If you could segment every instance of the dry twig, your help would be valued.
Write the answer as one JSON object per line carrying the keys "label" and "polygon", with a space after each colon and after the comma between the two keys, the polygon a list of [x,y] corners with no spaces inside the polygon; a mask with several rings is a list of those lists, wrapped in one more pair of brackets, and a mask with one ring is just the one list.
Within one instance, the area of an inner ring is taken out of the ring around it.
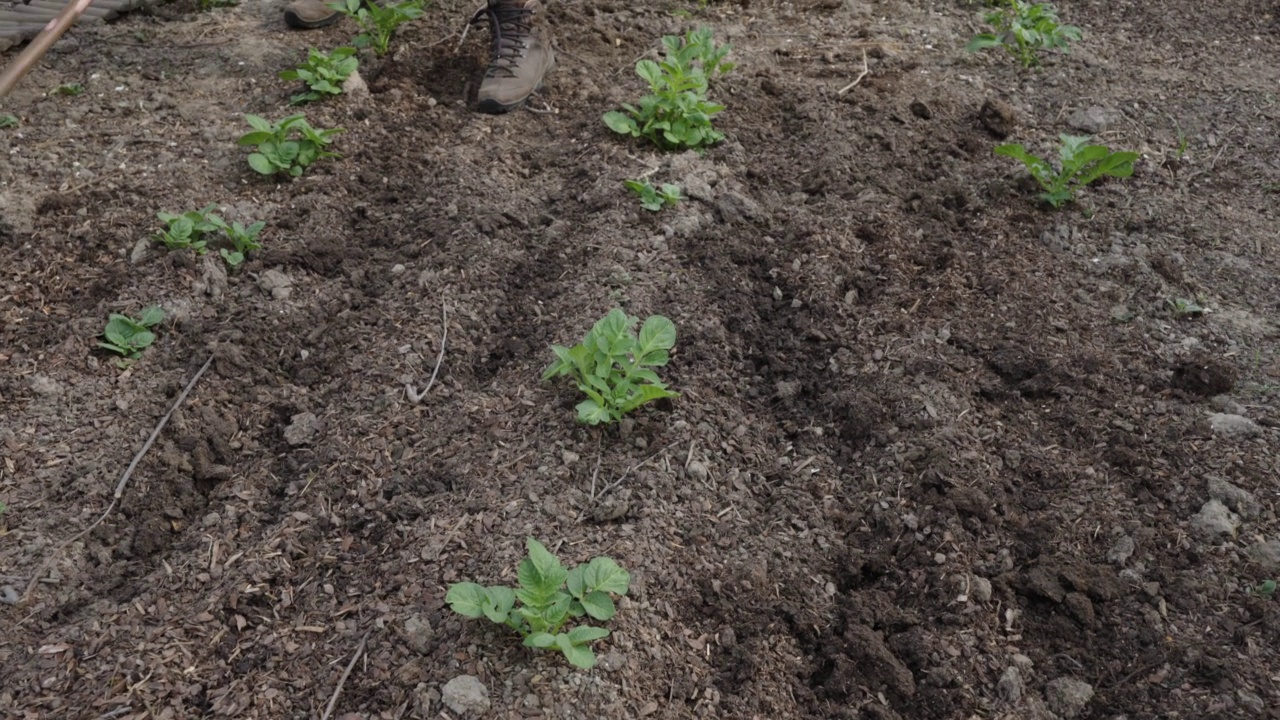
{"label": "dry twig", "polygon": [[442,303],[442,334],[438,356],[435,367],[427,385],[420,393],[416,391],[412,384],[406,384],[405,388],[406,396],[411,403],[416,405],[425,397],[434,384],[444,356],[448,332],[447,311],[447,305]]}
{"label": "dry twig", "polygon": [[842,96],[851,90],[860,83],[869,72],[867,60],[867,53],[864,48],[862,51],[862,58],[863,68],[860,74],[850,83],[838,91],[837,95]]}
{"label": "dry twig", "polygon": [[346,667],[320,720],[328,720],[331,715],[344,686],[354,666],[361,656],[365,648],[369,632],[367,631],[361,640],[354,654]]}
{"label": "dry twig", "polygon": [[134,457],[118,482],[109,505],[91,525],[65,541],[43,563],[31,579],[19,602],[25,602],[51,563],[55,562],[65,548],[85,536],[107,518],[121,498],[127,483],[139,463],[178,408],[185,400],[215,358],[211,355],[192,378],[155,427],[143,446]]}

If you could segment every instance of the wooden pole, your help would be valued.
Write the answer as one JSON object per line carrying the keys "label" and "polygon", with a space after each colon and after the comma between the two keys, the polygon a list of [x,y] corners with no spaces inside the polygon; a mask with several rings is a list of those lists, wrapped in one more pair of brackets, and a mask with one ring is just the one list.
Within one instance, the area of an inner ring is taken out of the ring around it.
{"label": "wooden pole", "polygon": [[0,98],[6,97],[21,79],[65,32],[84,12],[93,0],[76,0],[67,4],[61,12],[47,24],[41,32],[35,37],[0,75]]}

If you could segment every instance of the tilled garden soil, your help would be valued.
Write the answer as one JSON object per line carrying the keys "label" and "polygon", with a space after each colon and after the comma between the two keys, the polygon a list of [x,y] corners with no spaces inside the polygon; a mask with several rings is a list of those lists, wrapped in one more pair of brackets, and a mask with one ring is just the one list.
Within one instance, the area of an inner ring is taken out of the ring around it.
{"label": "tilled garden soil", "polygon": [[[1072,53],[1025,72],[1006,56],[964,53],[983,8],[962,2],[652,3],[561,1],[550,6],[560,64],[531,110],[490,118],[468,108],[488,53],[483,28],[458,41],[472,7],[446,2],[400,32],[388,57],[361,67],[370,91],[305,108],[312,125],[345,128],[333,159],[294,182],[263,182],[245,164],[243,112],[283,118],[296,87],[275,74],[350,38],[352,26],[288,33],[274,1],[199,14],[186,0],[72,32],[0,107],[21,125],[0,131],[0,502],[0,715],[17,718],[319,718],[336,692],[332,718],[458,717],[441,695],[447,681],[471,674],[488,690],[487,718],[1280,718],[1280,608],[1264,584],[1280,575],[1277,440],[1280,417],[1280,25],[1272,2],[1061,2],[1062,17],[1085,31]],[[537,537],[569,563],[609,554],[634,574],[591,672],[522,646],[512,633],[454,615],[443,601],[450,582],[512,583],[527,537]],[[613,135],[600,115],[642,94],[631,67],[665,35],[703,25],[733,44],[737,69],[713,87],[727,141],[703,154],[665,155]],[[666,314],[680,332],[665,378],[681,393],[605,430],[576,425],[569,384],[539,381],[553,343],[570,344],[617,305],[634,315]],[[991,152],[1003,140],[1052,154],[1058,134],[1083,130],[1142,155],[1133,178],[1097,183],[1059,212],[1039,206],[1020,166]],[[147,242],[157,213],[212,204],[229,220],[265,220],[264,249],[230,274],[215,253],[199,257]],[[157,343],[127,369],[95,346],[109,313],[164,307]],[[662,214],[642,210],[621,181],[640,176],[681,185],[690,198]],[[120,476],[185,386],[210,356],[214,360],[141,461],[103,522]],[[69,82],[86,88],[78,97],[51,92]]]}

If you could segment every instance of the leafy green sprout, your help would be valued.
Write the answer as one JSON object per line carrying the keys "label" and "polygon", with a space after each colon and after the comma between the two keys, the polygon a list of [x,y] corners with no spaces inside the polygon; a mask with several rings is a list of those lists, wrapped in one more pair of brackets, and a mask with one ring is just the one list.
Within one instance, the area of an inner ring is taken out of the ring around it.
{"label": "leafy green sprout", "polygon": [[301,176],[317,159],[341,157],[327,149],[335,135],[344,131],[340,128],[330,129],[315,129],[307,122],[303,114],[296,114],[283,119],[278,124],[272,123],[257,115],[246,114],[245,119],[255,129],[239,138],[239,145],[256,146],[256,151],[248,155],[248,163],[254,171],[265,176],[284,174],[294,177]]}
{"label": "leafy green sprout", "polygon": [[1261,583],[1254,588],[1257,594],[1264,599],[1270,599],[1275,595],[1277,588],[1277,584],[1276,580],[1270,579]]}
{"label": "leafy green sprout", "polygon": [[143,310],[139,318],[135,319],[127,315],[114,313],[109,316],[109,320],[103,332],[104,341],[99,341],[98,346],[116,353],[126,358],[135,359],[141,356],[141,351],[153,344],[156,338],[151,329],[164,320],[164,311],[157,306],[152,306]]}
{"label": "leafy green sprout", "polygon": [[639,322],[637,317],[628,316],[623,310],[615,308],[594,324],[581,343],[570,348],[554,345],[552,349],[557,358],[542,374],[543,380],[564,376],[571,377],[587,398],[576,406],[578,421],[590,425],[616,422],[635,409],[655,400],[678,397],[679,393],[668,390],[653,368],[665,366],[669,361],[669,353],[676,341],[676,328],[668,318],[654,315],[646,319],[637,336],[634,329]]}
{"label": "leafy green sprout", "polygon": [[179,214],[163,212],[157,213],[157,217],[166,223],[166,227],[154,235],[154,239],[158,240],[171,250],[191,249],[201,256],[206,253],[210,234],[221,231],[233,247],[220,249],[219,253],[230,268],[237,268],[245,261],[247,253],[262,248],[259,236],[266,222],[258,221],[246,226],[239,222],[227,222],[212,211],[217,206],[212,204],[202,209]]}
{"label": "leafy green sprout", "polygon": [[237,268],[245,261],[247,253],[262,248],[259,236],[266,223],[262,221],[255,222],[246,227],[239,222],[227,223],[214,215],[219,227],[233,245],[233,249],[221,248],[219,253],[229,267]]}
{"label": "leafy green sprout", "polygon": [[18,117],[12,114],[0,114],[0,129],[4,129],[15,128],[19,126],[19,121]]}
{"label": "leafy green sprout", "polygon": [[363,32],[352,40],[357,47],[371,47],[377,56],[384,56],[388,51],[396,29],[401,25],[423,15],[424,0],[407,0],[397,3],[387,3],[380,5],[369,0],[340,0],[329,4],[329,7],[353,19]]}
{"label": "leafy green sprout", "polygon": [[213,9],[229,7],[234,7],[239,4],[239,0],[199,0],[199,9],[202,11],[208,11]]}
{"label": "leafy green sprout", "polygon": [[314,48],[309,49],[307,62],[295,69],[282,71],[278,76],[285,81],[300,81],[305,82],[309,90],[291,97],[291,104],[298,105],[342,94],[342,83],[358,68],[359,60],[355,55],[357,51],[355,47],[340,47],[327,54]]}
{"label": "leafy green sprout", "polygon": [[1038,196],[1056,209],[1073,200],[1077,191],[1104,176],[1122,178],[1132,176],[1135,163],[1139,156],[1136,152],[1113,152],[1104,145],[1089,145],[1090,137],[1061,134],[1060,138],[1059,159],[1060,167],[1056,169],[1046,160],[1031,154],[1020,144],[1008,144],[995,147],[995,154],[1013,158],[1023,163],[1044,191]]}
{"label": "leafy green sprout", "polygon": [[1019,60],[1023,67],[1031,67],[1039,64],[1038,52],[1045,50],[1060,50],[1067,53],[1070,41],[1079,41],[1082,33],[1078,27],[1059,24],[1056,9],[1049,3],[1033,3],[1022,0],[1008,0],[1002,7],[986,14],[984,19],[996,32],[976,35],[964,48],[970,52],[996,47],[1002,47]]}
{"label": "leafy green sprout", "polygon": [[1199,317],[1209,312],[1209,309],[1196,301],[1183,298],[1168,298],[1166,302],[1176,317],[1183,318],[1192,318]]}
{"label": "leafy green sprout", "polygon": [[190,249],[201,255],[205,254],[207,242],[205,235],[219,229],[221,220],[211,212],[217,206],[212,204],[200,210],[194,210],[179,214],[164,212],[157,213],[157,217],[166,224],[165,228],[154,235],[154,238],[163,244],[170,250]]}
{"label": "leafy green sprout", "polygon": [[611,620],[617,612],[611,595],[624,596],[629,589],[630,575],[611,558],[600,556],[567,571],[556,556],[534,538],[527,538],[528,555],[519,565],[517,571],[519,587],[494,586],[486,587],[470,582],[455,583],[449,587],[445,598],[452,610],[470,619],[488,618],[493,623],[507,626],[520,634],[526,647],[558,650],[575,666],[588,670],[595,665],[596,659],[590,643],[608,636],[608,630],[582,623],[565,632],[564,627],[569,621],[587,617],[600,621]]}
{"label": "leafy green sprout", "polygon": [[664,182],[660,187],[656,187],[646,180],[624,180],[624,186],[638,196],[643,208],[650,211],[656,212],[668,205],[673,206],[683,199],[680,186]]}
{"label": "leafy green sprout", "polygon": [[69,83],[67,84],[59,85],[54,91],[56,94],[69,97],[75,97],[84,93],[85,89],[81,83]]}
{"label": "leafy green sprout", "polygon": [[641,98],[638,105],[623,104],[624,111],[611,111],[602,116],[606,125],[616,133],[649,140],[663,150],[697,149],[711,146],[723,140],[724,134],[713,128],[712,120],[725,106],[709,102],[707,95],[711,78],[730,72],[735,65],[725,60],[732,47],[728,45],[716,45],[710,29],[703,28],[680,36],[663,36],[664,58],[660,61],[645,59],[638,61],[634,71],[649,85],[650,93]]}

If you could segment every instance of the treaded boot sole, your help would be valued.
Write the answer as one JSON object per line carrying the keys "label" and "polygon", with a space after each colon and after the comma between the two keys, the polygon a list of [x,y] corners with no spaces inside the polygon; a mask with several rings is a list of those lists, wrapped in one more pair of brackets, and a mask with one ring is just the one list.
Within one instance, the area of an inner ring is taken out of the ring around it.
{"label": "treaded boot sole", "polygon": [[[491,98],[487,98],[477,103],[476,111],[486,114],[504,114],[522,107],[532,95],[541,91],[544,87],[545,83],[545,79],[538,83],[530,94],[519,100],[513,103],[507,104],[503,104]],[[554,62],[547,70],[544,76],[549,75],[555,68]]]}
{"label": "treaded boot sole", "polygon": [[335,11],[330,15],[319,20],[311,21],[306,20],[290,9],[287,9],[284,14],[285,23],[289,28],[302,30],[317,29],[332,25],[340,19],[341,13]]}
{"label": "treaded boot sole", "polygon": [[[285,10],[284,17],[286,25],[293,29],[306,30],[323,28],[334,24],[340,20],[343,14],[335,10],[329,15],[318,20],[309,21],[303,18],[290,8]],[[367,8],[370,0],[364,0],[363,5]]]}

